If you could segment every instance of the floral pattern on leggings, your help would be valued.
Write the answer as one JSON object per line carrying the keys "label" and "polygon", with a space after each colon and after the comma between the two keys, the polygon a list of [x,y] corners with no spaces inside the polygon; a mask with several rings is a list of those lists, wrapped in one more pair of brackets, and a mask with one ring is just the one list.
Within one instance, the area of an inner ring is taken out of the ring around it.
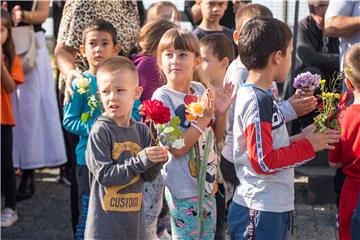
{"label": "floral pattern on leggings", "polygon": [[207,196],[203,204],[205,217],[204,227],[204,231],[202,237],[199,237],[198,224],[198,198],[196,197],[193,198],[179,199],[174,198],[166,188],[165,193],[166,201],[169,206],[171,219],[171,227],[173,239],[190,240],[194,239],[213,240],[215,235],[216,219],[216,202],[214,196]]}

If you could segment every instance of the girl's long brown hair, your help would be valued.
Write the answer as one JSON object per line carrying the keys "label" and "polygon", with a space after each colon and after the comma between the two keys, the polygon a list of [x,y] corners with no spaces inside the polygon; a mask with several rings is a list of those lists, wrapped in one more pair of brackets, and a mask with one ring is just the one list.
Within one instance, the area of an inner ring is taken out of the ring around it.
{"label": "girl's long brown hair", "polygon": [[172,28],[176,28],[176,24],[169,21],[165,19],[156,19],[151,21],[147,23],[142,27],[140,31],[138,40],[140,49],[140,52],[144,54],[150,54],[156,56],[156,54],[157,48],[161,38],[166,31]]}
{"label": "girl's long brown hair", "polygon": [[4,9],[1,9],[1,24],[3,24],[6,28],[8,32],[8,34],[7,38],[2,46],[2,50],[4,55],[5,55],[5,60],[6,66],[9,72],[11,72],[14,59],[16,54],[11,32],[12,25],[10,15],[8,11]]}

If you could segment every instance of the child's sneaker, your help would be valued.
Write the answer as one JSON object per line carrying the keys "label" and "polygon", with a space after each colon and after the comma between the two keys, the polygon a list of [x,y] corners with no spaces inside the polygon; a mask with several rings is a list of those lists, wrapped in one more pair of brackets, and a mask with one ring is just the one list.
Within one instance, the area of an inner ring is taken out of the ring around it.
{"label": "child's sneaker", "polygon": [[18,219],[18,215],[17,215],[16,211],[15,211],[10,208],[6,208],[1,211],[1,227],[9,227],[13,225]]}

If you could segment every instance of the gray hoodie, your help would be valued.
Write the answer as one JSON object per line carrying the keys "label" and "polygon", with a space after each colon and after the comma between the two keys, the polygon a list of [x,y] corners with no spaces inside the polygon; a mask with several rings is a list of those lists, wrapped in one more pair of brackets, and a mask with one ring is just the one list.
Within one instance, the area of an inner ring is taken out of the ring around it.
{"label": "gray hoodie", "polygon": [[131,122],[130,126],[126,128],[120,127],[112,120],[101,115],[94,124],[90,133],[86,153],[86,162],[89,169],[92,174],[92,179],[90,179],[91,188],[89,205],[85,233],[85,239],[145,239],[145,229],[143,217],[142,196],[144,180],[152,181],[158,175],[161,169],[161,165],[151,162],[147,157],[143,149],[151,145],[151,139],[149,131],[146,125],[136,122]]}

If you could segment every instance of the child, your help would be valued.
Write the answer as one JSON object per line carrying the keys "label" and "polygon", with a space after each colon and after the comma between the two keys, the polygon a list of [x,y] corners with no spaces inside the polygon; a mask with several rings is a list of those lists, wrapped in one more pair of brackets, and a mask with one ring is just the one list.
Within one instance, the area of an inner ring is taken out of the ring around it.
{"label": "child", "polygon": [[11,96],[10,94],[16,89],[16,85],[24,82],[24,76],[19,56],[16,55],[11,33],[11,19],[9,13],[5,10],[1,8],[1,46],[0,50],[1,58],[1,119],[1,180],[4,192],[5,202],[4,209],[1,210],[1,227],[10,227],[17,221],[18,217],[16,210],[16,178],[13,164],[12,151],[13,147],[12,140],[12,128],[15,124],[15,122],[12,110]]}
{"label": "child", "polygon": [[145,23],[148,23],[156,19],[162,18],[172,22],[177,22],[181,20],[181,15],[179,11],[177,10],[176,5],[169,1],[159,1],[161,2],[157,2],[150,5],[146,12],[146,19]]}
{"label": "child", "polygon": [[80,47],[80,52],[87,60],[89,64],[89,70],[82,73],[83,77],[88,79],[88,92],[80,94],[78,82],[84,80],[79,78],[72,82],[72,86],[75,94],[71,96],[71,100],[64,107],[64,115],[63,124],[65,129],[69,132],[80,136],[78,145],[76,147],[76,175],[78,190],[78,201],[80,213],[75,235],[79,239],[84,239],[84,233],[90,192],[89,181],[89,174],[85,159],[85,152],[90,130],[95,120],[101,113],[100,106],[96,107],[92,112],[91,116],[84,122],[82,115],[90,111],[88,101],[92,94],[96,98],[98,89],[95,75],[100,64],[104,61],[118,54],[119,49],[116,45],[116,31],[112,24],[103,20],[96,20],[86,25],[83,31],[83,43]]}
{"label": "child", "polygon": [[[165,84],[166,80],[163,75],[160,74],[156,59],[156,51],[160,40],[163,34],[168,30],[176,26],[175,24],[165,19],[159,18],[161,19],[155,19],[145,24],[141,29],[139,35],[139,41],[140,53],[131,55],[131,58],[136,66],[139,74],[139,85],[144,89],[140,98],[141,101],[149,100],[156,89]],[[145,182],[144,187],[144,212],[147,235],[147,239],[155,240],[158,239],[157,234],[157,227],[158,217],[162,208],[164,184],[161,174],[152,182]]]}
{"label": "child", "polygon": [[142,101],[151,99],[151,97],[154,91],[165,83],[165,80],[160,74],[156,60],[156,52],[160,39],[165,32],[171,28],[176,27],[175,24],[167,20],[159,18],[161,19],[156,19],[146,24],[142,27],[140,31],[138,40],[139,50],[139,54],[132,54],[131,57],[138,70],[139,78],[139,85],[144,89],[140,99]]}
{"label": "child", "polygon": [[153,180],[159,173],[161,165],[157,163],[167,160],[167,148],[157,146],[151,147],[151,137],[147,126],[132,119],[131,112],[134,101],[140,97],[142,90],[138,85],[138,77],[135,65],[129,60],[123,57],[116,57],[107,60],[98,68],[97,75],[99,95],[104,108],[104,113],[98,117],[91,130],[86,151],[86,162],[89,169],[92,174],[89,207],[85,233],[85,239],[145,239],[145,233],[142,202],[143,196],[143,186],[144,180]]}
{"label": "child", "polygon": [[346,51],[344,59],[344,65],[345,83],[348,89],[353,92],[354,101],[352,105],[348,106],[340,113],[339,120],[341,131],[341,138],[339,143],[335,144],[335,149],[329,152],[329,162],[332,167],[343,167],[343,172],[346,176],[340,197],[339,216],[339,240],[355,239],[351,232],[351,220],[356,208],[360,191],[360,134],[359,130],[360,120],[359,114],[360,106],[360,65],[359,61],[360,57],[360,44],[355,44]]}
{"label": "child", "polygon": [[[214,33],[206,36],[200,40],[200,52],[202,59],[201,68],[215,92],[219,92],[223,88],[224,82],[224,78],[227,68],[234,58],[234,52],[230,41],[225,35],[218,33]],[[216,228],[215,239],[225,239],[226,231],[225,223],[226,215],[225,196],[226,196],[222,177],[219,171],[218,174],[218,191],[215,196],[216,198],[217,211]],[[219,137],[216,140],[217,150],[221,151],[222,146],[223,142],[224,131],[218,133]]]}
{"label": "child", "polygon": [[[215,112],[216,119],[214,125],[215,129],[226,120],[225,114],[231,103],[230,91],[212,100],[211,91],[205,89],[201,83],[195,82],[193,80],[194,71],[200,66],[201,60],[199,49],[199,43],[196,37],[190,32],[180,29],[170,29],[163,36],[160,41],[157,52],[158,63],[168,82],[154,92],[153,98],[162,101],[170,110],[171,116],[178,116],[181,122],[180,124],[185,142],[185,146],[180,149],[169,149],[169,160],[166,164],[162,174],[164,178],[166,187],[165,192],[165,197],[170,209],[171,224],[172,234],[174,239],[214,239],[216,215],[216,203],[213,195],[216,191],[216,170],[217,166],[214,148],[214,141],[209,142],[210,148],[210,153],[208,158],[207,173],[206,192],[204,204],[204,211],[206,214],[203,226],[204,228],[203,235],[199,237],[198,226],[198,201],[197,170],[193,160],[190,157],[190,152],[193,146],[198,142],[201,156],[203,154],[202,150],[206,141],[206,134],[213,130],[208,125],[212,120]],[[185,104],[189,104],[197,100],[198,97],[203,95],[207,91],[209,98],[202,117],[198,117],[196,123],[188,121],[186,117]]]}
{"label": "child", "polygon": [[[227,134],[226,134],[224,147],[222,153],[220,165],[224,178],[226,190],[226,198],[227,206],[230,205],[234,190],[239,183],[234,166],[233,151],[233,126],[234,118],[235,104],[234,102],[228,112],[228,118],[226,130]],[[280,110],[284,116],[286,122],[290,121],[311,111],[316,107],[317,101],[315,97],[305,97],[312,94],[311,90],[310,93],[305,92],[304,96],[299,96],[298,92],[291,98],[289,100],[278,103]],[[236,29],[233,36],[235,42],[238,43],[240,31],[245,23],[254,17],[260,16],[269,17],[273,17],[272,12],[267,7],[260,4],[248,4],[240,9],[236,14]],[[235,89],[237,89],[239,85],[244,84],[248,76],[248,71],[241,61],[239,56],[230,64],[225,76],[225,83],[231,82],[235,85]],[[274,81],[271,90],[275,98],[278,98],[278,93],[276,84]]]}
{"label": "child", "polygon": [[[204,37],[209,34],[218,33],[224,33],[234,45],[232,37],[233,33],[230,29],[220,25],[220,20],[223,16],[225,11],[227,8],[227,1],[221,0],[222,1],[206,0],[201,0],[200,5],[202,17],[202,20],[199,26],[192,31],[200,40]],[[234,46],[234,50],[236,50],[235,45]]]}
{"label": "child", "polygon": [[270,91],[273,81],[279,83],[283,82],[291,66],[292,36],[290,28],[284,23],[274,18],[262,17],[255,17],[246,23],[241,31],[238,44],[241,60],[248,70],[249,74],[245,85],[240,86],[237,95],[234,119],[234,159],[236,163],[236,171],[241,183],[237,188],[228,213],[228,223],[231,239],[252,239],[256,238],[277,239],[286,239],[288,226],[291,212],[294,208],[294,167],[304,164],[315,156],[315,152],[325,149],[332,149],[331,143],[337,142],[340,134],[335,130],[327,130],[324,134],[314,132],[314,126],[308,127],[300,134],[290,139],[288,135],[283,115],[280,110]]}

